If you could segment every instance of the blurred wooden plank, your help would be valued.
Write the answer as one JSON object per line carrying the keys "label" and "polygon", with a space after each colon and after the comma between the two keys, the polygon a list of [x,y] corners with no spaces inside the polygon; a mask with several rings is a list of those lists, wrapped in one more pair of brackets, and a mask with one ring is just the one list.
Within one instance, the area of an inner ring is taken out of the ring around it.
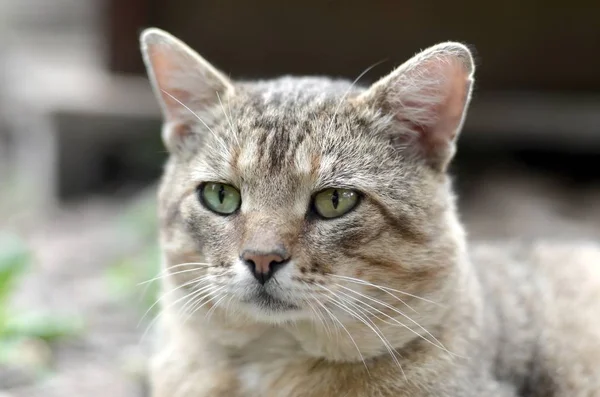
{"label": "blurred wooden plank", "polygon": [[147,27],[152,24],[151,14],[152,4],[152,0],[105,0],[106,6],[104,19],[105,23],[105,31],[107,35],[108,61],[108,70],[118,73],[138,73],[143,70],[143,63],[139,51],[138,38],[142,28]]}
{"label": "blurred wooden plank", "polygon": [[[575,90],[586,91],[600,90],[600,22],[600,1],[585,1],[565,7],[549,4],[543,7],[536,3],[511,0],[491,4],[475,0],[467,0],[458,6],[453,2],[334,0],[267,0],[253,1],[225,0],[112,0],[115,5],[115,19],[119,22],[113,35],[115,56],[122,60],[116,71],[143,73],[143,67],[138,58],[137,30],[148,25],[156,25],[177,35],[214,64],[232,76],[245,78],[266,77],[283,74],[321,74],[341,76],[353,79],[369,66],[381,60],[388,60],[365,76],[364,81],[381,76],[422,48],[447,40],[463,41],[475,48],[478,67],[478,85],[482,90],[511,89]],[[138,8],[131,17],[133,6]]]}
{"label": "blurred wooden plank", "polygon": [[542,148],[551,146],[559,149],[600,151],[600,95],[547,93],[515,91],[497,91],[475,94],[465,125],[464,138],[478,145],[487,145],[508,144]]}
{"label": "blurred wooden plank", "polygon": [[[56,73],[29,73],[29,81],[37,84],[12,85],[5,115],[12,140],[13,166],[15,178],[19,180],[27,194],[32,209],[48,209],[57,206],[63,197],[72,193],[83,193],[92,191],[94,182],[101,181],[103,155],[112,148],[116,152],[137,142],[143,148],[148,143],[160,141],[160,112],[147,80],[141,77],[112,75],[88,69],[68,68]],[[161,149],[156,149],[158,159],[160,153]]]}

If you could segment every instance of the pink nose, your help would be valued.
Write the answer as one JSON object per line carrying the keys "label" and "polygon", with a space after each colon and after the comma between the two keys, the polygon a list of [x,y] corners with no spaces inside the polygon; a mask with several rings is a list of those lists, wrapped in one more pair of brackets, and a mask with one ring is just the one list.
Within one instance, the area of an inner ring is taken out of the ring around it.
{"label": "pink nose", "polygon": [[247,265],[254,276],[261,284],[265,284],[273,275],[278,270],[282,268],[284,264],[288,261],[289,257],[286,253],[282,251],[262,252],[250,250],[244,250],[241,256],[242,261]]}

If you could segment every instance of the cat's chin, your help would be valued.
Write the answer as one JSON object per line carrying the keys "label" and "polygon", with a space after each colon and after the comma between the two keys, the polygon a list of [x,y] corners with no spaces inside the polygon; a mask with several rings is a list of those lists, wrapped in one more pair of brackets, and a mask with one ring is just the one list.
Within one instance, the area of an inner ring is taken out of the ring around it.
{"label": "cat's chin", "polygon": [[258,323],[268,324],[273,325],[279,325],[294,322],[305,319],[309,316],[301,310],[291,310],[281,311],[267,310],[261,309],[259,310],[255,309],[248,313],[248,316]]}

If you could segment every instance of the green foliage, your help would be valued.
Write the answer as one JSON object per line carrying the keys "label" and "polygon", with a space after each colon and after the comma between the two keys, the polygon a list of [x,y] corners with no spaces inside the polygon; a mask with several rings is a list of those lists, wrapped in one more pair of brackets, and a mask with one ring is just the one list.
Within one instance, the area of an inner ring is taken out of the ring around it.
{"label": "green foliage", "polygon": [[157,241],[158,224],[156,214],[156,201],[153,195],[136,202],[126,209],[120,221],[120,230],[124,237],[129,236],[135,236],[142,240],[138,251],[120,258],[107,270],[106,278],[109,289],[118,299],[136,302],[141,313],[145,313],[148,309],[152,308],[150,315],[155,314],[154,310],[158,306],[151,307],[158,298],[159,290],[159,285],[158,281],[146,282],[156,277],[160,270],[160,251]]}
{"label": "green foliage", "polygon": [[120,225],[121,233],[126,234],[133,234],[143,239],[147,242],[155,242],[158,230],[157,211],[157,206],[156,199],[153,194],[152,196],[145,196],[126,207],[120,219]]}
{"label": "green foliage", "polygon": [[[114,295],[120,299],[129,301],[133,299],[137,304],[140,311],[144,312],[151,307],[158,297],[159,291],[159,284],[157,281],[147,282],[155,277],[159,270],[160,258],[160,252],[158,246],[155,244],[146,247],[136,255],[129,256],[121,259],[112,265],[107,271],[106,276],[109,289]],[[151,309],[157,309],[156,306]],[[152,312],[148,314],[156,314]]]}
{"label": "green foliage", "polygon": [[79,331],[82,327],[81,322],[71,318],[60,318],[47,313],[18,312],[12,309],[10,301],[18,286],[21,278],[28,269],[31,259],[31,255],[25,244],[15,236],[9,235],[0,235],[0,362],[12,362],[16,359],[20,359],[23,355],[19,349],[24,345],[24,341],[35,340],[41,343],[49,343],[65,337],[71,336]]}
{"label": "green foliage", "polygon": [[2,331],[5,338],[10,339],[16,339],[24,337],[39,339],[49,343],[71,335],[82,332],[83,324],[80,318],[68,317],[59,318],[49,313],[26,312],[17,315],[13,315],[4,322]]}
{"label": "green foliage", "polygon": [[17,282],[20,277],[25,271],[30,260],[30,255],[28,251],[20,240],[14,236],[10,235],[0,235],[0,318],[8,306],[8,302],[12,295],[16,287]]}

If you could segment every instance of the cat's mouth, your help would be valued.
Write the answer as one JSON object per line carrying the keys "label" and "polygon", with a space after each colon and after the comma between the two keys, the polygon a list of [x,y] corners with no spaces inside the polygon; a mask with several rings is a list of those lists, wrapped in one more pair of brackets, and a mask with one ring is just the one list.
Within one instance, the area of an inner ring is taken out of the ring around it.
{"label": "cat's mouth", "polygon": [[244,303],[255,305],[264,310],[274,312],[292,311],[301,310],[301,307],[281,299],[268,292],[264,288],[260,288],[248,298],[243,300]]}

